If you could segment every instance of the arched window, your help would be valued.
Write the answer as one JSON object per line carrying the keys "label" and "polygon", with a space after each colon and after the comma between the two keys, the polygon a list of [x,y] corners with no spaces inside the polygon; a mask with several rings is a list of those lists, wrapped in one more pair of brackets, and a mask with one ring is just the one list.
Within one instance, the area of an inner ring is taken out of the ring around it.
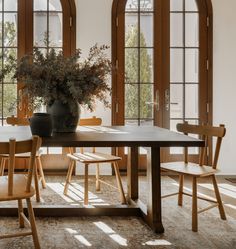
{"label": "arched window", "polygon": [[[187,121],[191,123],[212,123],[212,9],[210,0],[113,0],[112,56],[113,64],[116,65],[112,78],[113,83],[112,114],[113,125],[156,125],[174,130],[177,123]],[[171,149],[165,154],[170,159],[176,160],[182,152],[181,149]],[[198,152],[192,151],[193,157]]]}
{"label": "arched window", "polygon": [[[0,0],[0,54],[7,55],[12,54],[17,60],[25,54],[32,52],[34,46],[46,51],[51,47],[60,50],[62,49],[65,56],[67,56],[74,53],[76,46],[75,29],[76,17],[75,13],[76,13],[74,0]],[[8,75],[0,84],[0,118],[2,126],[7,116],[12,115],[17,115],[20,117],[25,117],[31,111],[26,102],[20,102],[17,107],[14,103],[17,103],[17,94],[21,96],[21,91],[22,85],[15,82],[11,82],[11,75]],[[4,56],[1,56],[0,67],[3,67],[7,62],[4,58]]]}

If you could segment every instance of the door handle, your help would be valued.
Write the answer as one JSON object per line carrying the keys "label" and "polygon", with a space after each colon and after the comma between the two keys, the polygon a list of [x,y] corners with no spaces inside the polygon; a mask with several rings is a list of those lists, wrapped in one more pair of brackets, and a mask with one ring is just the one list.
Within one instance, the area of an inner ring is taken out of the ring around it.
{"label": "door handle", "polygon": [[151,105],[156,107],[156,111],[159,111],[159,90],[156,90],[156,92],[155,101],[149,101],[145,102],[147,105]]}
{"label": "door handle", "polygon": [[166,89],[165,92],[165,110],[168,111],[169,111],[170,107],[170,94],[169,89]]}

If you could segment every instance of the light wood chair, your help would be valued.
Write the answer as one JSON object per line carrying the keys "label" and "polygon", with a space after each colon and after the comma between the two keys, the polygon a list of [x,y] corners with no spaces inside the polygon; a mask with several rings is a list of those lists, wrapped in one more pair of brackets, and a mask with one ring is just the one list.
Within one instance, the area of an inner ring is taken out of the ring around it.
{"label": "light wood chair", "polygon": [[[42,187],[44,190],[46,187],[46,183],[45,179],[42,165],[40,152],[37,152],[36,159],[36,169],[34,173],[34,179],[36,194],[36,201],[39,202],[40,202],[40,198],[39,181],[41,181]],[[29,124],[29,122],[27,118],[19,118],[12,116],[11,117],[7,117],[6,121],[8,125],[9,124],[15,126],[28,126]],[[2,176],[4,173],[5,167],[8,160],[8,156],[4,155],[0,155],[2,157],[0,167],[0,175]],[[22,154],[16,155],[16,158],[21,159],[29,160],[30,156],[30,153],[24,153],[26,154]]]}
{"label": "light wood chair", "polygon": [[[218,206],[219,211],[221,219],[226,220],[226,217],[215,175],[219,170],[217,170],[217,166],[220,150],[222,139],[225,136],[226,130],[223,124],[218,127],[216,127],[205,125],[193,125],[186,123],[182,124],[177,124],[177,131],[182,132],[187,135],[190,134],[195,134],[199,135],[201,139],[205,140],[205,147],[200,148],[199,160],[199,164],[188,162],[188,148],[184,148],[184,162],[179,162],[161,163],[161,169],[166,171],[170,171],[179,174],[179,189],[178,193],[169,194],[161,197],[163,198],[175,195],[178,195],[178,205],[182,207],[183,199],[183,195],[192,196],[192,230],[197,233],[198,229],[198,214]],[[200,196],[197,195],[197,178],[211,178],[215,192],[216,200]],[[211,137],[216,137],[216,144],[213,162],[210,162],[208,167],[205,165],[208,146]],[[184,176],[190,176],[192,179],[192,194],[187,193],[183,191]],[[197,204],[197,199],[201,199],[213,203],[212,205],[206,208],[199,210]]]}
{"label": "light wood chair", "polygon": [[[125,196],[119,171],[118,162],[122,158],[115,156],[98,152],[96,152],[96,147],[92,147],[92,152],[84,152],[84,148],[80,148],[80,153],[75,153],[71,147],[68,156],[71,160],[71,162],[69,166],[64,189],[64,194],[67,195],[69,184],[70,184],[73,170],[75,168],[76,162],[80,162],[80,163],[84,164],[85,169],[84,188],[84,205],[88,205],[88,168],[90,164],[96,164],[96,190],[100,192],[100,182],[107,184],[115,188],[114,186],[107,183],[103,181],[99,178],[99,163],[111,163],[113,167],[116,176],[117,184],[117,188],[120,193],[121,203],[125,205],[126,201]],[[100,126],[102,122],[102,118],[91,117],[93,118],[80,119],[79,125],[84,126]]]}
{"label": "light wood chair", "polygon": [[[35,162],[36,154],[41,144],[41,139],[37,136],[33,136],[33,138],[29,140],[21,141],[16,141],[14,138],[9,140],[9,142],[0,142],[0,154],[9,154],[8,172],[8,176],[0,176],[0,202],[7,201],[18,201],[18,214],[19,224],[20,228],[23,228],[26,222],[30,226],[31,232],[23,232],[19,233],[11,234],[0,235],[0,239],[32,235],[35,248],[39,249],[40,247],[39,240],[37,232],[35,220],[34,213],[31,203],[31,197],[35,194],[35,190],[31,185],[32,179],[35,169]],[[20,153],[27,153],[30,152],[30,157],[28,171],[28,178],[24,175],[18,174],[14,174],[15,164],[15,154]],[[28,219],[24,213],[22,200],[26,199],[27,206],[28,210]]]}

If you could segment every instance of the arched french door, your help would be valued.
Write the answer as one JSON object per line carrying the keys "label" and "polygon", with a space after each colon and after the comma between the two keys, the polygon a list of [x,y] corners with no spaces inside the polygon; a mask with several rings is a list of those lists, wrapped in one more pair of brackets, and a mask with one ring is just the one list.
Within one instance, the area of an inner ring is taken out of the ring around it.
{"label": "arched french door", "polygon": [[[176,123],[187,121],[191,123],[211,123],[212,117],[212,13],[211,0],[114,0],[113,4],[112,41],[112,60],[115,67],[112,78],[113,85],[112,110],[112,120],[114,125],[155,125],[175,130]],[[163,151],[162,160],[179,160],[183,149],[170,149]],[[145,154],[140,157],[141,165],[145,165]],[[196,158],[197,150],[191,150],[192,158]],[[119,149],[119,153],[125,158],[124,149]],[[126,165],[125,159],[122,166]]]}
{"label": "arched french door", "polygon": [[[74,0],[0,0],[0,56],[1,54],[0,68],[7,64],[7,58],[9,55],[13,56],[16,60],[28,53],[32,53],[33,47],[38,47],[43,50],[46,50],[52,47],[63,50],[65,56],[67,56],[74,53],[76,46],[76,36],[75,32],[76,16],[76,12]],[[17,97],[21,95],[22,84],[11,81],[11,74],[8,74],[0,83],[0,113],[1,125],[4,125],[6,117],[12,115],[17,115],[20,117],[28,116],[32,110],[30,108],[26,100],[19,102],[17,106]]]}

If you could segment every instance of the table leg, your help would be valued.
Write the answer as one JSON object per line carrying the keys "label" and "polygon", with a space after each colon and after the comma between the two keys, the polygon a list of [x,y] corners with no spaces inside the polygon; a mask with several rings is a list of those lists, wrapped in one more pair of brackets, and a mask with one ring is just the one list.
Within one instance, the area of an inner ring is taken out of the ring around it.
{"label": "table leg", "polygon": [[153,147],[150,149],[148,149],[147,162],[147,181],[149,186],[147,205],[147,214],[145,218],[145,219],[148,224],[154,231],[158,233],[162,233],[164,232],[164,228],[162,224],[161,207],[161,189],[160,168],[160,148],[158,147]]}
{"label": "table leg", "polygon": [[130,147],[128,152],[128,156],[127,175],[127,179],[128,195],[128,199],[137,200],[138,198],[138,191],[139,193],[138,186],[138,158],[139,154],[138,151],[138,147]]}

